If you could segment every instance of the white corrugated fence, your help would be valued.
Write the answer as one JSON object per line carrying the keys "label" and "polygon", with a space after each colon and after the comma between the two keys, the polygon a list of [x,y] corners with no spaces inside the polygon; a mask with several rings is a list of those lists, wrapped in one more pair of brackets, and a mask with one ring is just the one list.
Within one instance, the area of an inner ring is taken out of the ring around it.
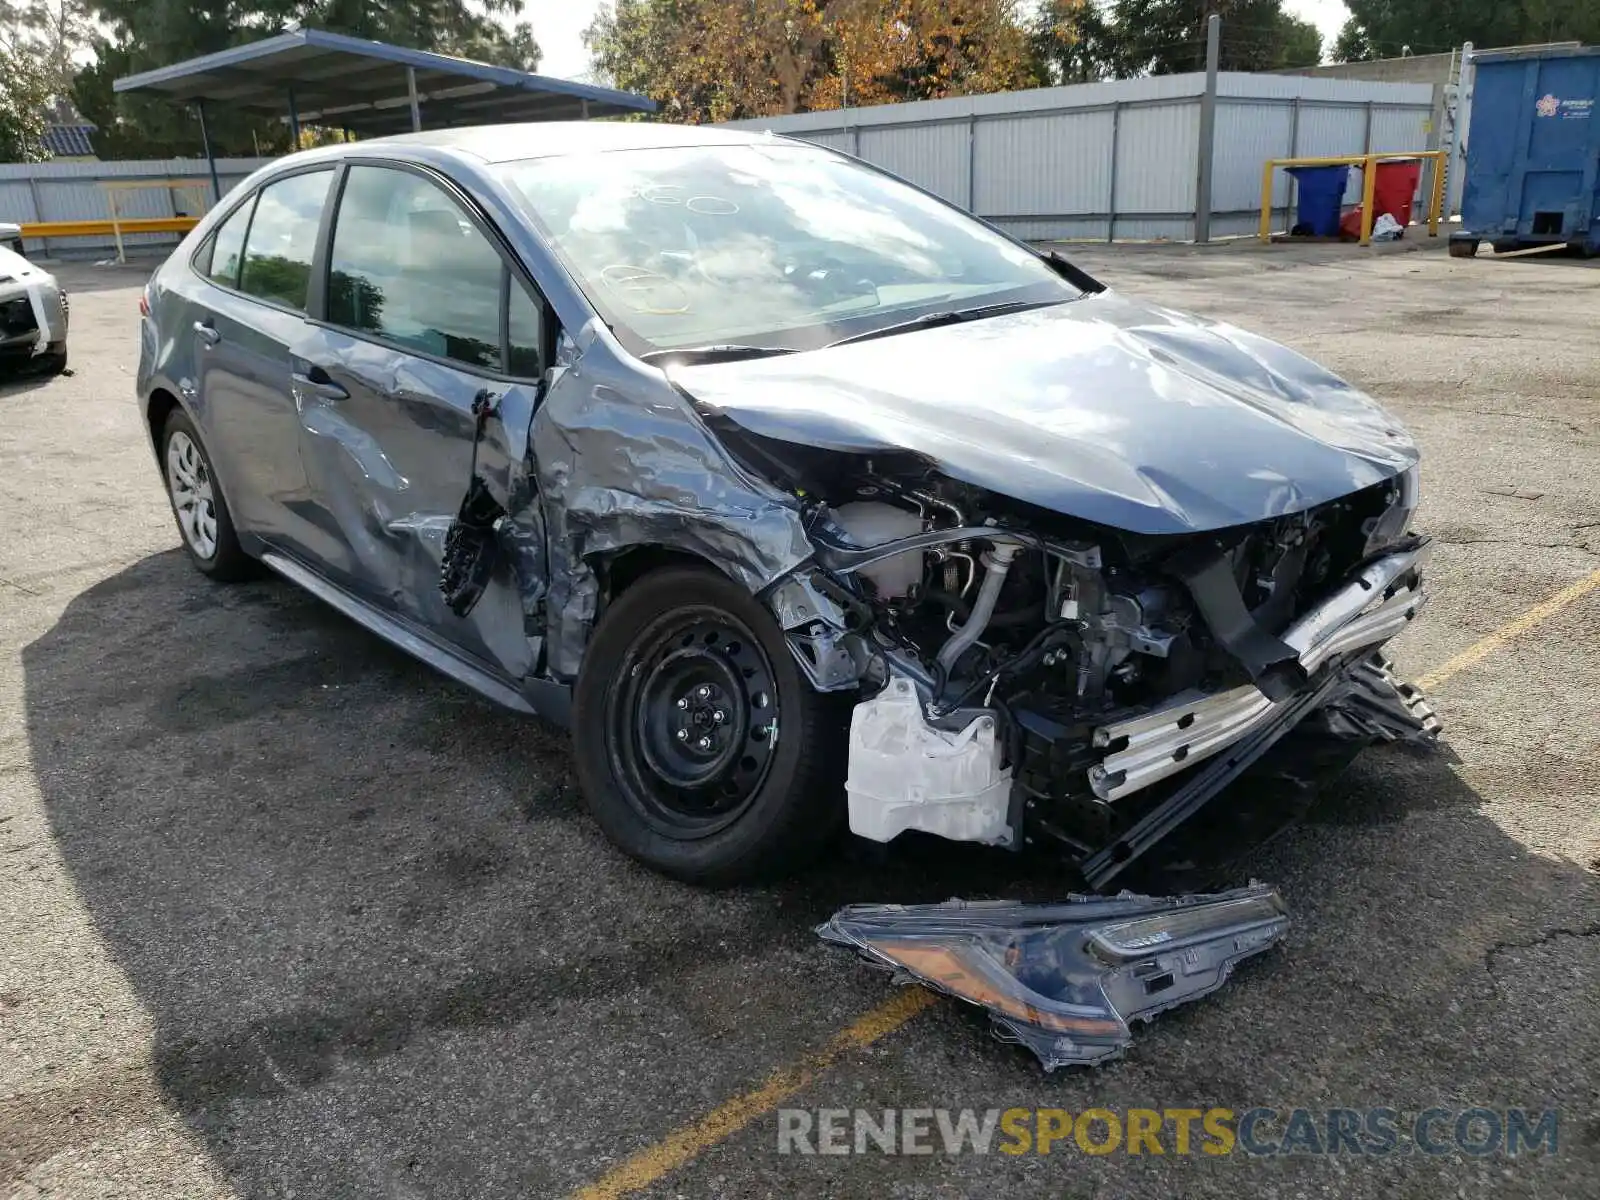
{"label": "white corrugated fence", "polygon": [[[853,153],[1027,238],[1119,240],[1167,238],[1186,241],[1194,237],[1203,72],[729,122],[730,127],[769,130]],[[1431,85],[1235,73],[1219,74],[1211,208],[1212,236],[1254,233],[1259,213],[1262,164],[1265,159],[1430,149],[1437,143],[1430,121],[1434,99]],[[1289,180],[1278,179],[1274,205],[1286,209],[1290,202]],[[1353,173],[1347,202],[1359,202],[1358,173]]]}

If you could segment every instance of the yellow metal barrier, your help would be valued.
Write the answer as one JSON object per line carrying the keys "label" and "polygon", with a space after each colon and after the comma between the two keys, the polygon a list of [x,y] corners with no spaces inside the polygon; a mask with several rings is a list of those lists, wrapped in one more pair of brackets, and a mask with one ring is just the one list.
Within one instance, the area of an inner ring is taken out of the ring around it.
{"label": "yellow metal barrier", "polygon": [[1431,159],[1434,163],[1428,222],[1430,236],[1437,236],[1443,204],[1447,150],[1426,151],[1321,157],[1279,158],[1265,160],[1262,178],[1262,200],[1259,236],[1262,241],[1270,241],[1272,234],[1272,192],[1275,169],[1282,167],[1313,166],[1357,165],[1363,168],[1362,226],[1359,245],[1369,245],[1376,215],[1373,211],[1377,164],[1386,161]]}
{"label": "yellow metal barrier", "polygon": [[174,217],[170,218],[122,218],[117,222],[107,219],[72,221],[23,223],[20,227],[22,237],[26,239],[41,239],[109,235],[118,231],[122,234],[145,233],[181,233],[190,231],[198,222],[198,217]]}
{"label": "yellow metal barrier", "polygon": [[[203,214],[209,209],[208,201],[211,185],[209,180],[193,178],[173,178],[157,180],[104,180],[98,185],[106,192],[110,214],[110,231],[114,237],[118,262],[126,262],[122,234],[140,232],[175,232],[180,230],[151,228],[150,223],[164,220],[161,218],[122,218],[119,209],[119,194],[126,191],[157,189],[190,194],[194,199],[193,208],[197,214]],[[198,217],[178,217],[167,219],[187,222],[182,231],[192,228]]]}
{"label": "yellow metal barrier", "polygon": [[[20,225],[22,238],[43,240],[55,238],[112,236],[115,244],[118,262],[125,262],[124,234],[188,233],[209,208],[211,183],[208,179],[170,178],[155,180],[101,180],[99,185],[107,194],[109,217],[105,219],[28,222]],[[167,217],[126,217],[120,211],[119,195],[125,191],[158,189],[192,195],[191,215]]]}

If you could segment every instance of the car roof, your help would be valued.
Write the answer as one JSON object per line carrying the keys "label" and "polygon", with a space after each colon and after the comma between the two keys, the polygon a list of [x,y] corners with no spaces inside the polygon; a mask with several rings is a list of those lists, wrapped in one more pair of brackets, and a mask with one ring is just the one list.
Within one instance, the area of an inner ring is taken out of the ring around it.
{"label": "car roof", "polygon": [[359,142],[360,147],[434,147],[471,155],[488,163],[611,151],[692,146],[760,144],[771,139],[771,134],[702,126],[633,121],[576,121],[572,122],[537,122],[466,127],[390,136]]}

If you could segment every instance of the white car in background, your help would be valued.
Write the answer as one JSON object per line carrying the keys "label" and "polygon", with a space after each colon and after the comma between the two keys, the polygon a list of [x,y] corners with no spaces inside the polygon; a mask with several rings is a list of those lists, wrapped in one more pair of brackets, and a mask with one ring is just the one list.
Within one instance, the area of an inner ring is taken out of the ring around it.
{"label": "white car in background", "polygon": [[19,372],[52,375],[58,374],[67,367],[68,300],[54,276],[4,245],[0,245],[0,378]]}
{"label": "white car in background", "polygon": [[24,254],[24,246],[20,226],[13,223],[0,222],[0,248],[9,249],[20,256]]}

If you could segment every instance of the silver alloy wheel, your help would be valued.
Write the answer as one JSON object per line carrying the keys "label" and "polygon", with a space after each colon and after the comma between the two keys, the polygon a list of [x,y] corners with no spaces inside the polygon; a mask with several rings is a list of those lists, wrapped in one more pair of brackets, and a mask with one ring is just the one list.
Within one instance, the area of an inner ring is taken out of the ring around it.
{"label": "silver alloy wheel", "polygon": [[194,441],[185,432],[177,431],[168,439],[166,458],[168,484],[173,507],[183,534],[191,549],[201,558],[210,559],[215,555],[217,530],[212,484],[205,461]]}

